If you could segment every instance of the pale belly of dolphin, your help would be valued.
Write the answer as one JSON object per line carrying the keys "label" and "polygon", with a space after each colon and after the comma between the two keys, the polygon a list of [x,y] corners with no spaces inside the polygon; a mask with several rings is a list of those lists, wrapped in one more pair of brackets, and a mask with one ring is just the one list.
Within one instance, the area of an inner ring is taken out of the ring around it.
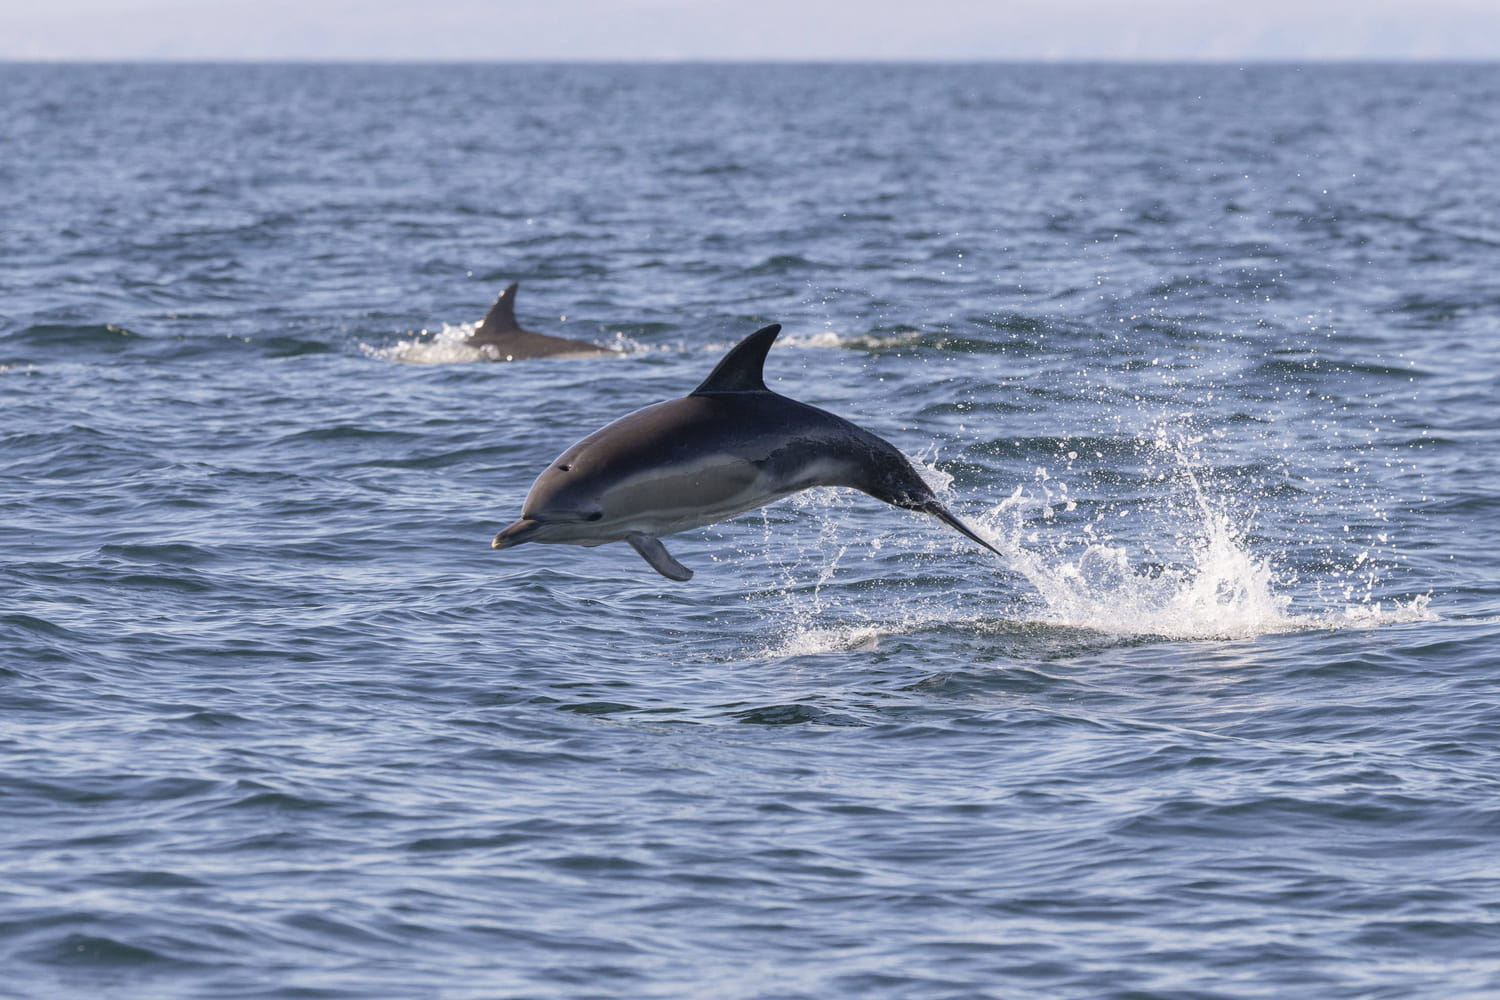
{"label": "pale belly of dolphin", "polygon": [[791,475],[773,475],[750,461],[734,456],[717,456],[687,464],[653,470],[649,473],[630,477],[614,485],[600,497],[607,521],[600,525],[602,538],[584,544],[623,539],[633,533],[659,537],[726,520],[813,486],[838,484],[846,463],[821,459],[806,464]]}

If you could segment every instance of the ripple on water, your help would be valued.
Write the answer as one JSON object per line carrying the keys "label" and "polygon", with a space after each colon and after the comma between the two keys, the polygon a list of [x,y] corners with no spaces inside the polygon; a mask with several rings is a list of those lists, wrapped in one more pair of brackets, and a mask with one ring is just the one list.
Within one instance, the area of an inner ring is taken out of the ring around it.
{"label": "ripple on water", "polygon": [[[0,328],[1,498],[0,949],[8,990],[29,997],[789,996],[826,1000],[942,996],[1488,996],[1494,992],[1496,625],[1492,317],[1492,74],[1470,67],[856,66],[33,66],[0,64],[0,105],[17,152],[0,162],[11,244]],[[625,546],[488,548],[540,469],[580,435],[642,405],[689,391],[741,335],[774,320],[787,327],[773,360],[787,393],[871,427],[913,453],[943,500],[1006,554],[999,559],[933,520],[849,491],[819,491],[670,540],[695,580],[667,583]],[[467,345],[477,312],[451,296],[516,280],[547,280],[570,316],[537,326],[624,349],[621,357],[502,364]]]}

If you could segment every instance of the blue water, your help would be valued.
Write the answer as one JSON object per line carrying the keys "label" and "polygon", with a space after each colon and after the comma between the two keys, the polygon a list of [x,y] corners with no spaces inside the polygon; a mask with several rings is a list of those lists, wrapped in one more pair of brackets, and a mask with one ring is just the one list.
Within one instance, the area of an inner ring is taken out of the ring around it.
{"label": "blue water", "polygon": [[[27,998],[1459,998],[1500,996],[1500,193],[1500,66],[769,66],[0,66],[0,996]],[[786,325],[766,367],[773,388],[856,420],[910,453],[949,503],[1007,554],[1002,561],[934,521],[847,491],[820,491],[667,541],[694,580],[667,582],[625,546],[489,548],[540,470],[575,439],[627,411],[692,389],[729,345],[768,321]],[[620,356],[487,364],[461,342],[510,280],[527,327],[625,349]]]}

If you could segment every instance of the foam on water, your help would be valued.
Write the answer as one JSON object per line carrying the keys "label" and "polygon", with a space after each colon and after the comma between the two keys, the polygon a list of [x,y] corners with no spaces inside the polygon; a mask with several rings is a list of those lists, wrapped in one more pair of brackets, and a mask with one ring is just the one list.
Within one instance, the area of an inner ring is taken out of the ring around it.
{"label": "foam on water", "polygon": [[[776,340],[776,349],[845,350],[864,350],[873,351],[910,344],[916,341],[921,335],[915,331],[890,334],[841,334],[831,329],[817,330],[809,332],[789,329],[785,323],[783,331]],[[737,344],[738,340],[716,340],[704,344],[701,349],[706,354],[722,354]]]}
{"label": "foam on water", "polygon": [[[467,342],[479,326],[479,321],[445,325],[436,332],[424,330],[413,332],[410,337],[383,347],[361,342],[360,349],[367,357],[407,364],[437,365],[510,360],[502,357],[493,346],[471,346]],[[916,334],[900,334],[887,337],[865,336],[846,336],[828,330],[804,334],[783,334],[778,341],[780,347],[815,349],[877,349],[911,342]],[[617,330],[600,344],[626,354],[660,351],[686,352],[689,348],[683,343],[643,344]],[[723,354],[739,341],[712,342],[696,350],[708,355]]]}
{"label": "foam on water", "polygon": [[[360,343],[360,349],[369,357],[406,364],[459,364],[486,361],[509,361],[493,345],[471,346],[467,342],[480,325],[480,321],[455,324],[446,324],[434,334],[426,330],[415,332],[410,339],[400,340],[388,347],[378,347],[365,343]],[[619,331],[603,345],[624,353],[638,353],[648,349]]]}
{"label": "foam on water", "polygon": [[479,321],[454,325],[446,324],[434,334],[426,330],[415,332],[410,340],[401,340],[387,347],[378,347],[363,343],[359,346],[368,357],[411,364],[453,364],[489,360],[481,349],[469,346],[466,342],[479,326]]}

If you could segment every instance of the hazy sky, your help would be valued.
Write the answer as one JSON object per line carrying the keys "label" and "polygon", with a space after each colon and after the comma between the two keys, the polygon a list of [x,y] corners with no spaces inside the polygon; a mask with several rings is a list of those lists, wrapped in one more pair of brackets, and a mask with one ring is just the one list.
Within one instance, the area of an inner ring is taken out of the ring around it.
{"label": "hazy sky", "polygon": [[1500,0],[1098,0],[531,0],[298,0],[0,0],[0,59],[659,60],[696,59],[1118,59],[1246,61],[1264,59],[1500,59]]}

